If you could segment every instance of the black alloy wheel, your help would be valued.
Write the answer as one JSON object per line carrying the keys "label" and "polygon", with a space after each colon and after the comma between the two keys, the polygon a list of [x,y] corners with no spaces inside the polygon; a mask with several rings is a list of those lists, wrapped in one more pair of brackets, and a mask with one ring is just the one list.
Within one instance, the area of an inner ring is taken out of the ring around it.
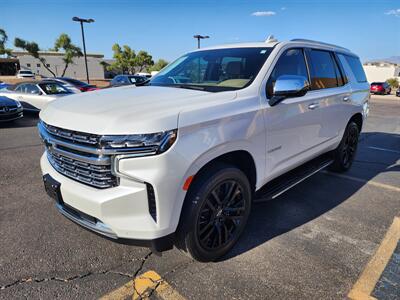
{"label": "black alloy wheel", "polygon": [[251,197],[252,193],[249,181],[245,174],[239,169],[234,166],[218,162],[206,168],[197,174],[187,193],[182,211],[180,220],[177,231],[177,239],[176,243],[179,248],[195,259],[203,262],[214,261],[227,253],[234,245],[238,240],[246,225],[251,209]]}
{"label": "black alloy wheel", "polygon": [[240,231],[246,210],[246,203],[243,196],[243,188],[239,182],[232,180],[227,180],[217,184],[207,196],[200,210],[200,214],[197,223],[197,235],[200,244],[204,249],[211,250],[216,250],[222,248],[235,238]]}
{"label": "black alloy wheel", "polygon": [[344,142],[342,149],[342,156],[341,154],[342,159],[342,163],[345,168],[349,168],[351,165],[353,160],[356,152],[358,141],[358,130],[353,127],[350,127]]}
{"label": "black alloy wheel", "polygon": [[350,169],[355,157],[357,149],[359,136],[359,129],[356,123],[350,122],[347,126],[343,137],[341,142],[338,147],[334,152],[334,161],[330,167],[331,170],[338,172],[344,172]]}

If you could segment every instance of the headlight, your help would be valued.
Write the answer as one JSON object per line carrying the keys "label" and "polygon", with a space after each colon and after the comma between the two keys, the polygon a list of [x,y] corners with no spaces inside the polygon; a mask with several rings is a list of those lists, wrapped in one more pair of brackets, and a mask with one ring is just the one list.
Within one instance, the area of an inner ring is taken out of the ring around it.
{"label": "headlight", "polygon": [[17,102],[17,108],[21,108],[22,106],[20,102],[19,101],[15,101]]}
{"label": "headlight", "polygon": [[100,142],[103,149],[110,150],[109,152],[115,152],[115,154],[133,153],[152,154],[157,154],[162,153],[166,151],[172,146],[175,141],[177,137],[177,129],[168,131],[149,134],[121,135],[111,135],[103,136]]}

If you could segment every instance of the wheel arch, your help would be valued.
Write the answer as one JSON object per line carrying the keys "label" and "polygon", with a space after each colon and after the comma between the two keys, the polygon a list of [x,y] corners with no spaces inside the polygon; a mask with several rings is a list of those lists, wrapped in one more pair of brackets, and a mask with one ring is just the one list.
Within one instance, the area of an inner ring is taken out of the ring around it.
{"label": "wheel arch", "polygon": [[363,117],[361,113],[360,112],[355,114],[350,118],[349,123],[353,121],[354,122],[357,124],[359,131],[360,134],[362,129],[363,123]]}
{"label": "wheel arch", "polygon": [[215,164],[218,163],[223,163],[231,165],[236,167],[244,173],[248,179],[253,192],[255,191],[257,179],[257,174],[256,165],[253,157],[248,151],[244,150],[235,150],[220,155],[212,159],[203,165],[196,173],[193,177],[193,182],[200,176]]}

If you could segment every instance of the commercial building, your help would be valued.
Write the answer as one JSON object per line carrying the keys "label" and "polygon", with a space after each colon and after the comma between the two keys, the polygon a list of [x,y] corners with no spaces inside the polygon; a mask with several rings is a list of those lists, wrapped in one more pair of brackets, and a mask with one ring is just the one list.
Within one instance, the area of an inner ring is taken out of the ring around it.
{"label": "commercial building", "polygon": [[370,82],[383,82],[391,78],[397,78],[400,82],[400,63],[396,63],[388,61],[372,61],[370,62],[364,63],[363,67],[367,77],[369,83]]}
{"label": "commercial building", "polygon": [[[34,74],[49,77],[53,76],[46,68],[40,60],[35,58],[25,51],[12,51],[12,59],[0,59],[0,75],[15,75],[19,69],[26,69],[31,70]],[[46,60],[46,66],[56,74],[56,76],[61,76],[63,72],[65,65],[62,52],[48,51],[40,51],[40,56]],[[102,62],[105,55],[99,54],[87,54],[87,58],[89,75],[91,79],[104,79],[104,69]],[[65,76],[80,79],[86,78],[86,72],[84,58],[82,55],[82,57],[74,58],[74,62],[68,66]]]}

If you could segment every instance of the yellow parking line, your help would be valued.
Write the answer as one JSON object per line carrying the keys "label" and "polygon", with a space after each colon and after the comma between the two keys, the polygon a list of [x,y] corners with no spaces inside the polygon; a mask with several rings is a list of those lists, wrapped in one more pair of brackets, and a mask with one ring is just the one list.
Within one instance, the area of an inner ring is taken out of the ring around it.
{"label": "yellow parking line", "polygon": [[99,299],[104,300],[125,299],[131,296],[133,300],[140,299],[146,299],[152,293],[156,293],[159,298],[166,300],[170,300],[174,299],[179,300],[184,300],[185,298],[181,295],[172,287],[164,280],[163,280],[159,274],[154,271],[148,271],[123,285],[115,290],[104,296]]}
{"label": "yellow parking line", "polygon": [[333,173],[326,171],[322,171],[322,173],[333,176],[359,182],[382,188],[390,190],[397,192],[400,192],[400,187],[393,186],[391,185],[385,184],[370,180],[367,180],[351,176],[342,174]]}
{"label": "yellow parking line", "polygon": [[371,299],[376,299],[371,296],[376,284],[385,268],[395,249],[400,238],[400,217],[395,217],[393,222],[386,234],[379,247],[375,254],[367,265],[359,278],[348,295],[349,298],[354,300]]}

